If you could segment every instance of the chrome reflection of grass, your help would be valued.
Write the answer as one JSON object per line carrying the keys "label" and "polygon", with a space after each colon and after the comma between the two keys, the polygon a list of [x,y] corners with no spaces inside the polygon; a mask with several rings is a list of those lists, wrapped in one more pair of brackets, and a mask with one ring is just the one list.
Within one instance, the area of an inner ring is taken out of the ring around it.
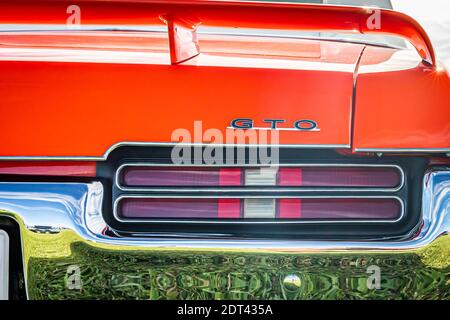
{"label": "chrome reflection of grass", "polygon": [[[450,299],[449,261],[438,261],[443,258],[442,250],[448,253],[449,242],[447,238],[438,249],[420,253],[371,254],[366,256],[362,254],[287,254],[223,252],[151,251],[117,251],[93,247],[81,242],[72,242],[70,255],[56,258],[31,257],[28,262],[30,297],[37,299],[293,299]],[[74,264],[80,266],[83,284],[81,290],[68,290],[65,285],[67,267]],[[366,268],[370,265],[378,265],[381,269],[381,290],[371,290],[367,288],[367,277]],[[299,286],[297,290],[287,287],[283,283],[285,276],[294,274],[299,277]],[[432,261],[435,255],[437,261]]]}

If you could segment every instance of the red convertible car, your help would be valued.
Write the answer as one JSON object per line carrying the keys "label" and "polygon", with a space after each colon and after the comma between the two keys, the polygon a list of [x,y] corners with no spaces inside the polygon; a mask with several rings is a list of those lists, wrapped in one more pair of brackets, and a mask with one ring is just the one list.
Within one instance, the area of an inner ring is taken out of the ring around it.
{"label": "red convertible car", "polygon": [[449,299],[450,239],[450,77],[444,66],[437,60],[428,35],[413,18],[393,10],[389,0],[275,2],[121,0],[5,0],[0,3],[0,299]]}

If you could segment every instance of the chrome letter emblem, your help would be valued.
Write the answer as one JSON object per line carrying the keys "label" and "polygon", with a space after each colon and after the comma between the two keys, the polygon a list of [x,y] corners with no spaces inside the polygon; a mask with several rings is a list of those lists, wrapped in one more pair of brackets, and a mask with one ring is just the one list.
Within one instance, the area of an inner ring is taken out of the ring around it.
{"label": "chrome letter emblem", "polygon": [[232,120],[230,125],[227,129],[233,129],[256,130],[266,130],[289,131],[320,131],[317,122],[307,119],[298,120],[294,122],[291,126],[281,126],[280,124],[287,122],[283,119],[266,119],[262,120],[263,123],[267,123],[269,125],[266,127],[254,127],[254,120],[249,118],[238,118]]}

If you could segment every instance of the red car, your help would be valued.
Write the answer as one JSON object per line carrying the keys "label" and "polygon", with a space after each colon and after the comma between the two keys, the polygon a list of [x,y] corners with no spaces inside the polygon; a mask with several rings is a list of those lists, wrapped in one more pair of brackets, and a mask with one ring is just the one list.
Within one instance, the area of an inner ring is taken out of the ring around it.
{"label": "red car", "polygon": [[7,299],[363,299],[449,299],[448,278],[450,255],[450,78],[437,59],[427,33],[413,18],[390,9],[390,1],[351,1],[354,6],[332,5],[333,1],[304,3],[128,0],[104,1],[0,1],[0,298]]}

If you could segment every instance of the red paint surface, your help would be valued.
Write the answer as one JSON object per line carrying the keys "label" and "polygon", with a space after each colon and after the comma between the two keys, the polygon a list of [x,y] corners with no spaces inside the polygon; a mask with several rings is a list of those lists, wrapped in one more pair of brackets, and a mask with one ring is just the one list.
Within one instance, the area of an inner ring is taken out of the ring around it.
{"label": "red paint surface", "polygon": [[[101,157],[114,145],[121,142],[171,142],[174,129],[183,128],[193,131],[193,121],[202,120],[204,129],[215,128],[225,135],[232,119],[243,117],[255,119],[255,126],[264,126],[263,119],[278,118],[287,120],[282,126],[288,127],[298,119],[314,119],[322,130],[317,132],[280,131],[279,144],[312,145],[352,145],[353,150],[364,148],[450,148],[450,80],[447,72],[425,65],[413,50],[414,63],[397,57],[399,50],[367,47],[361,60],[357,81],[355,115],[352,114],[353,74],[363,45],[323,41],[252,37],[198,35],[202,54],[195,58],[175,66],[171,66],[167,34],[145,34],[97,33],[69,31],[58,33],[17,33],[0,35],[0,94],[2,98],[0,108],[0,157],[23,156]],[[160,15],[168,9],[176,11],[178,19],[201,20],[202,25],[312,30],[319,27],[323,30],[352,30],[367,31],[362,23],[369,13],[363,9],[291,4],[202,4],[184,1],[180,4],[104,2],[80,1],[84,24],[163,24]],[[28,1],[0,2],[0,22],[5,23],[65,23],[67,3],[50,1],[29,2]],[[383,28],[378,33],[399,34],[413,41],[424,59],[434,60],[431,47],[423,30],[412,20],[404,15],[382,10]],[[195,8],[196,17],[178,14],[188,8]],[[196,137],[190,142],[203,142]],[[354,133],[350,132],[354,121]]]}
{"label": "red paint surface", "polygon": [[[354,149],[369,148],[450,148],[450,78],[445,69],[435,69],[424,66],[418,59],[399,52],[405,56],[392,56],[396,51],[392,49],[371,48],[367,47],[360,63],[356,89],[355,123],[354,132]],[[374,64],[373,59],[384,55],[390,58],[385,62]]]}
{"label": "red paint surface", "polygon": [[[101,57],[96,56],[97,63],[74,62],[0,61],[0,94],[2,98],[0,125],[4,130],[0,138],[0,156],[91,156],[100,157],[114,144],[126,141],[151,142],[172,142],[172,134],[176,129],[185,128],[191,133],[192,142],[202,142],[202,133],[198,136],[194,135],[194,121],[201,119],[204,130],[212,128],[218,129],[224,137],[232,119],[243,117],[253,118],[256,126],[264,126],[263,118],[285,118],[287,128],[300,118],[315,119],[322,131],[314,132],[282,131],[279,138],[279,144],[321,144],[348,145],[350,141],[350,118],[352,94],[352,82],[354,66],[362,49],[361,45],[325,43],[315,47],[319,58],[311,58],[311,43],[316,45],[320,42],[300,40],[291,49],[298,58],[290,57],[286,45],[282,56],[270,56],[270,49],[264,42],[261,48],[267,51],[256,54],[237,53],[240,43],[233,45],[233,36],[222,40],[224,50],[233,47],[235,54],[218,53],[200,56],[196,65],[143,64],[133,63],[123,58],[123,63],[102,63]],[[79,49],[71,52],[76,60],[83,54]],[[307,58],[298,57],[301,48],[305,48]],[[141,40],[150,45],[152,40],[147,36]],[[334,85],[325,86],[328,81]]]}

